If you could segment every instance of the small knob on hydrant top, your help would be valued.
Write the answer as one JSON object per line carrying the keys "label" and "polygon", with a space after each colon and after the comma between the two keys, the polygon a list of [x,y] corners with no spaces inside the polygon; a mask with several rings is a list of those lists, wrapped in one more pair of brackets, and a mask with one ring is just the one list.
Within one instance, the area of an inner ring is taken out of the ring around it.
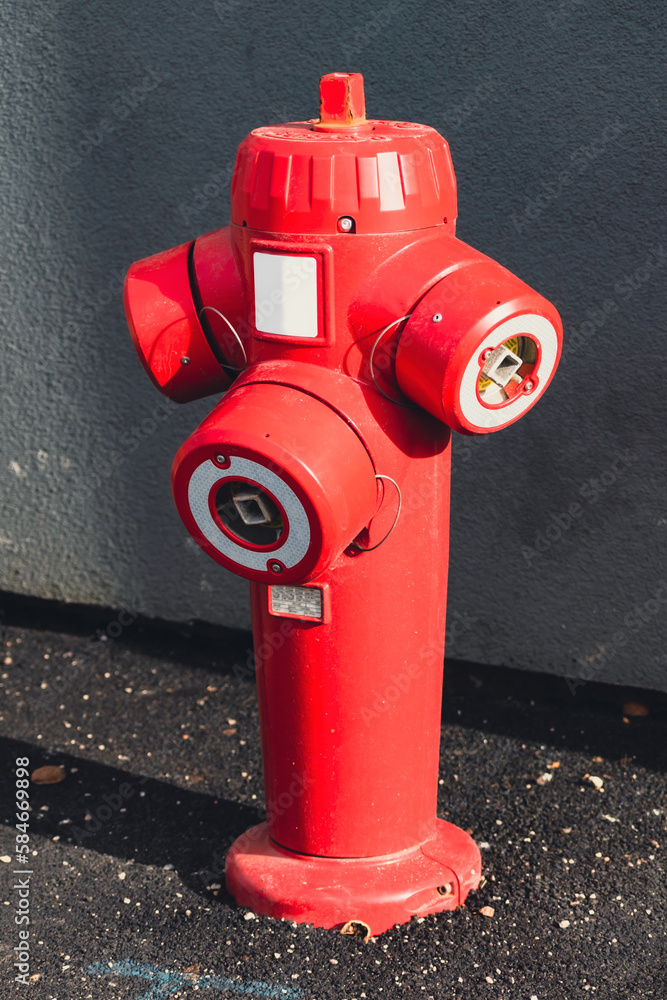
{"label": "small knob on hydrant top", "polygon": [[319,86],[320,100],[320,120],[312,127],[329,131],[360,127],[366,125],[365,103],[363,77],[361,73],[330,73],[321,77]]}

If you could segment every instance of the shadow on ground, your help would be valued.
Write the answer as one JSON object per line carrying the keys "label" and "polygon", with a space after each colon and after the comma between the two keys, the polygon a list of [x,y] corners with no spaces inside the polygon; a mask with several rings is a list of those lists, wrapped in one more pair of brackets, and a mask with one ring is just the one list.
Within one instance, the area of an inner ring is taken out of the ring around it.
{"label": "shadow on ground", "polygon": [[[31,790],[33,806],[32,832],[43,837],[59,837],[61,844],[75,845],[139,864],[160,868],[171,865],[187,886],[210,899],[205,887],[212,882],[221,883],[224,897],[224,854],[234,839],[263,818],[260,811],[227,799],[214,797],[59,751],[49,754],[42,751],[41,755],[64,767],[68,779],[61,783],[36,787]],[[35,760],[36,746],[25,741],[0,737],[0,753],[3,760],[12,761],[25,756]],[[3,769],[0,784],[0,801],[11,803],[14,783],[13,769]]]}

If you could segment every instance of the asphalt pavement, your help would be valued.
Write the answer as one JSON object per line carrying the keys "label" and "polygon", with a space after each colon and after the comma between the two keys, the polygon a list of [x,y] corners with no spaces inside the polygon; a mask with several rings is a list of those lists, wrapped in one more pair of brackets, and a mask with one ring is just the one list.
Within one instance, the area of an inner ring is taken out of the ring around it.
{"label": "asphalt pavement", "polygon": [[[2,747],[0,853],[0,996],[48,1000],[239,996],[315,1000],[455,1000],[562,1000],[590,996],[612,1000],[667,997],[667,785],[667,695],[586,683],[572,693],[563,679],[456,662],[446,663],[438,814],[472,832],[482,852],[484,883],[459,910],[415,920],[365,943],[361,938],[262,917],[236,906],[224,889],[224,853],[235,837],[264,816],[257,710],[249,635],[195,626],[176,629],[117,612],[87,611],[5,596],[0,602],[0,743]],[[22,784],[30,799],[26,864],[16,860],[17,838],[26,843],[15,808],[17,765],[33,776]],[[37,785],[35,770],[45,767],[60,781]]]}

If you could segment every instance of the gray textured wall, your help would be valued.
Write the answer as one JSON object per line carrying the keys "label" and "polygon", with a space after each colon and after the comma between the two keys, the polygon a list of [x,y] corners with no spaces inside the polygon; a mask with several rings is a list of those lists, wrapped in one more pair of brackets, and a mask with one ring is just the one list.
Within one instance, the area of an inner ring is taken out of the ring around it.
{"label": "gray textured wall", "polygon": [[237,144],[253,126],[315,115],[318,76],[336,68],[363,71],[370,116],[424,121],[440,129],[450,142],[459,184],[459,236],[500,261],[557,303],[565,320],[567,345],[561,368],[544,400],[525,420],[496,436],[456,439],[453,499],[449,652],[454,657],[667,688],[667,592],[665,483],[664,286],[667,258],[662,226],[664,207],[664,8],[644,2],[575,0],[430,4],[393,0],[347,4],[238,0],[120,4],[86,0],[6,0],[0,10],[3,161],[0,172],[2,316],[0,466],[0,589],[111,606],[126,603],[148,615],[248,625],[246,586],[212,563],[189,541],[172,507],[168,475],[174,450],[208,410],[210,402],[163,408],[134,355],[122,314],[121,277],[130,262],[228,222],[229,176]]}

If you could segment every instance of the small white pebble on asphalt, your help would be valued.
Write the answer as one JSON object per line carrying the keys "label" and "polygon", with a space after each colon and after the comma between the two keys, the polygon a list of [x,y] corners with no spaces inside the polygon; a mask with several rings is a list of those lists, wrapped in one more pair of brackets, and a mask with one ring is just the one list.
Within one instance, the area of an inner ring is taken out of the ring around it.
{"label": "small white pebble on asphalt", "polygon": [[612,823],[619,823],[620,821],[621,820],[608,814],[604,814],[603,813],[602,818]]}
{"label": "small white pebble on asphalt", "polygon": [[120,880],[124,880],[126,877],[126,873],[124,872],[120,872],[119,874],[118,872],[118,877]]}
{"label": "small white pebble on asphalt", "polygon": [[162,871],[170,871],[174,870],[174,865],[170,863],[163,865]]}
{"label": "small white pebble on asphalt", "polygon": [[545,772],[536,779],[536,783],[539,785],[544,785],[550,782],[554,778],[553,772]]}
{"label": "small white pebble on asphalt", "polygon": [[329,960],[331,964],[335,965],[339,964],[338,961],[338,960],[331,958]]}
{"label": "small white pebble on asphalt", "polygon": [[485,979],[486,982],[490,984],[492,984],[494,983],[494,979],[492,977],[488,976],[486,976]]}
{"label": "small white pebble on asphalt", "polygon": [[11,863],[11,857],[6,855],[2,855],[4,856],[0,856],[0,862],[7,863]]}
{"label": "small white pebble on asphalt", "polygon": [[561,929],[565,929],[569,927],[570,925],[570,921],[566,919],[559,921],[559,926]]}
{"label": "small white pebble on asphalt", "polygon": [[123,899],[123,901],[124,903],[129,905],[131,902],[131,900],[127,897]]}
{"label": "small white pebble on asphalt", "polygon": [[592,785],[593,784],[596,789],[600,790],[603,786],[603,779],[597,776],[589,775],[588,779]]}
{"label": "small white pebble on asphalt", "polygon": [[538,999],[537,995],[532,995],[530,998],[530,1000],[538,1000]]}
{"label": "small white pebble on asphalt", "polygon": [[256,916],[254,912],[250,911],[248,911],[248,912],[244,914],[244,920],[248,920],[247,921],[251,920],[256,919]]}
{"label": "small white pebble on asphalt", "polygon": [[279,959],[280,959],[281,955],[281,953],[277,952],[274,953],[274,958]]}
{"label": "small white pebble on asphalt", "polygon": [[478,843],[478,847],[481,849],[488,849],[490,848],[490,844],[485,841]]}

